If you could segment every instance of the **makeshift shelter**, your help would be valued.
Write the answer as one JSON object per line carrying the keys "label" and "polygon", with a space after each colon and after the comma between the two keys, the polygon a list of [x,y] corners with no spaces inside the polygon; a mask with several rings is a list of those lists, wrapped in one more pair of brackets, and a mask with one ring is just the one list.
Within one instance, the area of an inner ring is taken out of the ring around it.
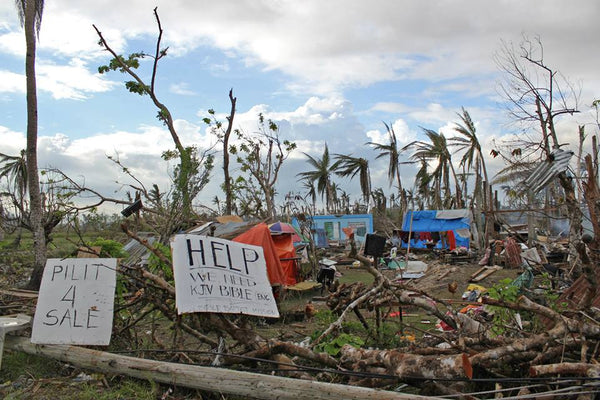
{"label": "makeshift shelter", "polygon": [[437,210],[407,211],[404,217],[401,234],[402,243],[402,247],[406,248],[410,239],[410,248],[444,248],[452,250],[458,247],[464,247],[468,249],[470,245],[471,230],[472,226],[471,223],[472,219],[470,210],[465,209],[459,209],[455,210]]}
{"label": "makeshift shelter", "polygon": [[291,286],[296,284],[299,280],[298,274],[299,274],[298,262],[301,257],[297,257],[293,241],[293,234],[289,233],[285,234],[273,234],[272,237],[283,271],[284,276],[285,286]]}
{"label": "makeshift shelter", "polygon": [[280,234],[291,234],[291,238],[293,243],[303,242],[299,233],[293,225],[280,221],[269,225],[269,228],[273,236]]}
{"label": "makeshift shelter", "polygon": [[263,248],[265,259],[267,266],[267,273],[271,285],[287,285],[287,281],[288,279],[280,261],[280,253],[273,240],[268,226],[264,223],[260,223],[233,239],[233,241],[258,246]]}

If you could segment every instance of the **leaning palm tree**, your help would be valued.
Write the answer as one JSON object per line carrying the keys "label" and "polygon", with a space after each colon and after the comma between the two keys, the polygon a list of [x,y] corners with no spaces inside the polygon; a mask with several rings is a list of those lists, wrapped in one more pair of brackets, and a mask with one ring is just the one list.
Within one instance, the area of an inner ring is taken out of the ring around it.
{"label": "leaning palm tree", "polygon": [[375,157],[378,159],[384,157],[388,157],[388,178],[390,185],[395,178],[398,188],[399,195],[400,193],[402,210],[406,209],[406,200],[400,175],[399,162],[399,156],[400,152],[398,148],[398,144],[396,135],[392,125],[389,125],[384,122],[389,138],[389,142],[386,144],[382,144],[374,142],[368,142],[367,144],[371,146],[380,153]]}
{"label": "leaning palm tree", "polygon": [[455,194],[455,207],[462,207],[462,196],[459,182],[452,163],[451,155],[448,149],[446,138],[442,133],[438,133],[433,130],[422,128],[431,142],[415,141],[410,143],[401,149],[404,151],[412,148],[414,151],[409,159],[416,160],[436,161],[437,165],[432,174],[436,182],[436,189],[443,189],[445,194],[446,206],[450,205],[451,200],[450,177],[454,179],[456,193]]}
{"label": "leaning palm tree", "polygon": [[341,177],[349,177],[352,179],[359,174],[361,192],[363,196],[363,199],[367,206],[368,206],[371,193],[371,181],[368,160],[362,158],[349,156],[351,155],[336,154],[335,157],[336,161],[335,166],[335,174]]}
{"label": "leaning palm tree", "polygon": [[301,172],[297,174],[301,179],[316,183],[317,193],[321,194],[321,198],[325,198],[327,211],[330,211],[333,204],[334,197],[336,195],[333,190],[333,182],[332,177],[335,166],[331,161],[327,144],[326,144],[321,158],[315,158],[306,153],[304,153],[308,159],[307,161],[313,169],[309,171]]}
{"label": "leaning palm tree", "polygon": [[[491,190],[491,186],[488,177],[484,158],[482,154],[481,146],[476,134],[476,128],[467,110],[462,107],[462,114],[458,114],[462,122],[456,124],[455,130],[459,135],[449,139],[449,142],[459,150],[464,152],[459,165],[467,172],[473,168],[475,175],[475,180],[473,196],[470,200],[473,207],[477,199],[477,206],[480,211],[493,211],[493,204]],[[485,233],[481,238],[480,246],[485,246],[489,237],[494,213],[486,214],[489,218],[485,218],[485,224],[478,218],[476,219],[479,230],[483,229]],[[487,190],[484,190],[484,181],[487,185]]]}
{"label": "leaning palm tree", "polygon": [[481,191],[481,186],[482,179],[489,184],[488,176],[484,158],[482,154],[481,146],[476,134],[476,128],[467,110],[462,107],[462,112],[459,116],[463,124],[456,123],[455,131],[460,135],[449,139],[450,145],[457,147],[458,151],[465,150],[461,160],[460,165],[466,167],[467,171],[473,168],[476,175],[474,199]]}
{"label": "leaning palm tree", "polygon": [[26,58],[25,62],[26,76],[27,122],[27,145],[26,149],[27,175],[30,204],[30,225],[33,231],[34,251],[34,268],[27,287],[31,289],[38,289],[41,283],[41,279],[46,260],[46,246],[45,235],[42,220],[42,201],[39,183],[37,160],[37,137],[38,131],[37,108],[37,95],[35,65],[36,49],[36,38],[39,37],[44,4],[44,0],[16,0],[16,5],[19,18],[25,34],[26,46]]}

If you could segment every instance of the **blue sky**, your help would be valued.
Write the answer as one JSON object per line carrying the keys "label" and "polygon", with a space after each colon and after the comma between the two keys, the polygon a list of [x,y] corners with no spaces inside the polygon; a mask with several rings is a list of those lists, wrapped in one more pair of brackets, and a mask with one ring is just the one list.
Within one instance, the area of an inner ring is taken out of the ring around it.
{"label": "blue sky", "polygon": [[[168,56],[159,63],[157,95],[171,110],[184,143],[204,147],[213,142],[202,121],[211,107],[223,118],[229,109],[228,92],[232,87],[237,100],[236,126],[250,132],[255,131],[259,111],[280,124],[282,136],[298,143],[298,149],[285,164],[277,191],[282,194],[295,189],[295,173],[308,169],[303,152],[320,157],[326,142],[331,152],[366,157],[370,162],[373,184],[388,193],[386,160],[375,160],[376,153],[364,143],[386,141],[384,121],[393,125],[401,145],[422,137],[422,127],[450,134],[462,106],[469,110],[487,154],[494,144],[510,139],[516,131],[504,110],[497,89],[503,77],[493,59],[503,42],[518,44],[524,34],[542,38],[547,63],[580,88],[579,115],[561,120],[561,141],[576,144],[576,125],[587,124],[589,135],[597,133],[590,105],[600,94],[598,39],[600,2],[581,0],[569,2],[554,0],[449,1],[268,0],[212,2],[184,0],[119,2],[111,0],[90,3],[72,0],[46,1],[38,50],[39,140],[40,166],[57,167],[111,197],[125,196],[121,184],[128,181],[105,156],[117,154],[148,187],[153,183],[168,187],[168,166],[159,158],[162,151],[173,147],[168,133],[155,118],[156,112],[149,99],[128,93],[123,86],[124,77],[117,73],[99,75],[96,68],[110,60],[97,44],[94,23],[119,53],[153,52],[157,30],[152,9],[157,6],[164,31],[163,46],[169,46]],[[25,145],[24,38],[12,0],[0,3],[0,152],[16,155]],[[218,164],[213,179],[200,198],[207,206],[215,195],[223,197],[218,186],[221,175]],[[339,178],[337,183],[355,199],[359,198],[358,183]],[[412,187],[415,172],[410,166],[402,166],[405,187]],[[499,160],[488,159],[492,171],[501,167]],[[150,73],[149,62],[140,67],[142,77]]]}

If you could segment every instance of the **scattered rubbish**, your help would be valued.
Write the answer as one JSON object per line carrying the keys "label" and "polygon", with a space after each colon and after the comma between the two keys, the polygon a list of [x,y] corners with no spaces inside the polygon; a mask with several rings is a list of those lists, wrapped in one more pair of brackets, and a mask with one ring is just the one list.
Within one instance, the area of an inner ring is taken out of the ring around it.
{"label": "scattered rubbish", "polygon": [[415,261],[411,261],[409,260],[404,271],[407,273],[422,273],[424,274],[428,267],[428,265],[424,262],[419,260]]}
{"label": "scattered rubbish", "polygon": [[482,294],[486,293],[487,289],[485,287],[475,284],[472,284],[468,285],[466,290],[462,295],[462,299],[468,301],[478,301]]}
{"label": "scattered rubbish", "polygon": [[80,372],[74,379],[73,377],[73,382],[88,382],[93,380],[93,377],[90,375],[83,373],[85,372]]}
{"label": "scattered rubbish", "polygon": [[420,272],[418,273],[401,273],[396,276],[396,279],[418,279],[426,275],[424,274],[426,273]]}

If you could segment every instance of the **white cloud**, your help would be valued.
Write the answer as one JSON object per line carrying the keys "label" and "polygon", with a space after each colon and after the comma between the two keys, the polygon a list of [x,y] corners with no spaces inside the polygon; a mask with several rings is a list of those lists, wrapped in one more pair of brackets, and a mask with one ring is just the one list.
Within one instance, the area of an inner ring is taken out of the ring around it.
{"label": "white cloud", "polygon": [[70,99],[81,100],[87,98],[91,93],[100,92],[105,92],[118,85],[116,82],[112,82],[101,78],[100,74],[95,73],[91,73],[87,67],[87,63],[80,59],[75,58],[70,61],[68,65],[59,65],[51,64],[41,61],[37,65],[36,69],[38,85],[39,89],[50,92],[55,99]]}
{"label": "white cloud", "polygon": [[4,92],[13,93],[25,93],[25,76],[23,75],[4,70],[0,70],[0,93]]}
{"label": "white cloud", "polygon": [[24,133],[18,132],[13,131],[6,127],[0,125],[0,143],[2,143],[2,149],[0,152],[10,155],[18,155],[22,149],[26,148],[26,139]]}
{"label": "white cloud", "polygon": [[178,83],[174,83],[170,85],[169,90],[170,92],[175,94],[187,96],[192,96],[197,94],[194,91],[189,89],[189,87],[188,83],[184,82],[180,82]]}
{"label": "white cloud", "polygon": [[425,109],[414,110],[408,113],[410,116],[412,118],[419,122],[424,128],[436,130],[436,128],[429,125],[443,124],[450,120],[455,120],[456,115],[455,111],[446,109],[442,104],[436,103],[429,103]]}
{"label": "white cloud", "polygon": [[[595,25],[593,17],[600,8],[595,2],[582,3],[577,7],[543,7],[536,1],[525,3],[506,0],[495,8],[474,1],[413,3],[405,4],[384,1],[366,2],[354,1],[350,8],[346,1],[330,1],[325,5],[318,1],[295,2],[291,1],[224,4],[214,4],[207,8],[182,0],[156,1],[164,32],[163,44],[170,47],[170,56],[184,56],[200,46],[213,45],[248,64],[258,66],[268,70],[279,70],[291,77],[286,83],[288,89],[297,92],[330,95],[346,88],[361,87],[380,82],[414,78],[430,81],[453,80],[459,77],[468,78],[461,82],[446,81],[436,87],[438,91],[460,91],[474,96],[493,95],[492,87],[471,80],[474,75],[496,73],[491,56],[498,47],[500,39],[518,41],[522,31],[535,32],[544,38],[549,58],[561,65],[587,79],[594,79],[596,75],[585,72],[577,60],[586,59],[586,64],[598,65],[600,55],[589,52],[586,39],[591,34],[582,27]],[[126,51],[127,41],[157,37],[157,28],[151,7],[141,1],[133,1],[117,6],[61,0],[46,5],[38,49],[41,57],[51,54],[88,59],[102,56],[92,24],[96,24],[117,52]],[[14,4],[2,6],[0,10],[11,22],[3,25],[15,30],[2,33],[0,51],[18,55],[23,55],[23,36],[18,26]],[[56,96],[82,98],[81,88],[68,89],[64,83],[54,88]],[[191,94],[187,88],[174,86],[173,90],[181,94]],[[229,71],[229,64],[219,64],[219,71]],[[569,48],[567,55],[551,50]]]}
{"label": "white cloud", "polygon": [[[577,7],[541,7],[546,3],[535,1],[524,3],[511,0],[502,1],[494,7],[472,0],[448,3],[441,1],[408,4],[378,0],[371,2],[353,1],[350,7],[347,1],[303,1],[220,3],[206,7],[183,0],[158,0],[156,2],[164,31],[164,44],[171,46],[173,56],[181,56],[200,46],[210,44],[241,56],[247,65],[261,65],[267,70],[279,70],[295,78],[290,87],[324,93],[347,87],[359,87],[376,82],[403,79],[409,77],[436,80],[496,71],[491,57],[500,39],[518,40],[521,32],[528,31],[541,35],[547,42],[547,48],[570,48],[568,54],[549,54],[560,64],[576,71],[582,71],[579,60],[586,59],[586,63],[597,65],[600,56],[589,52],[590,31],[584,26],[595,26],[600,6],[594,2],[580,2]],[[151,7],[142,1],[132,1],[120,5],[82,3],[71,0],[63,0],[46,4],[39,49],[82,58],[98,57],[97,37],[91,25],[96,23],[118,52],[125,48],[125,40],[157,35],[157,28]],[[13,21],[11,26],[16,26],[16,13],[12,4],[1,9]],[[23,47],[9,45],[13,52]]]}
{"label": "white cloud", "polygon": [[21,57],[25,57],[25,40],[22,32],[11,31],[0,35],[0,52],[9,54]]}

